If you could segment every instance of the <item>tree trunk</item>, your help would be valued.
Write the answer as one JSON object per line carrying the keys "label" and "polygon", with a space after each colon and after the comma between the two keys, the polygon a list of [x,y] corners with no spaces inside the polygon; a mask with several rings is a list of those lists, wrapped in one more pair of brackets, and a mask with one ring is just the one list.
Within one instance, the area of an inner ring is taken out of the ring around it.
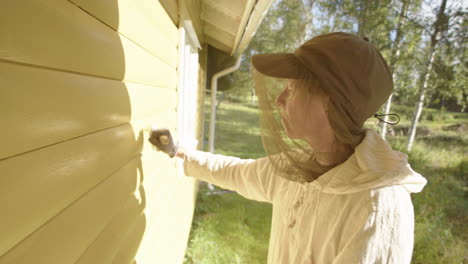
{"label": "tree trunk", "polygon": [[298,45],[301,44],[309,38],[310,36],[307,34],[312,26],[312,11],[315,0],[305,0],[301,2],[303,6],[306,11],[305,14],[305,19],[303,22],[303,26],[299,28],[298,29],[299,34],[298,39]]}
{"label": "tree trunk", "polygon": [[[406,14],[406,11],[408,7],[408,0],[402,0],[402,7],[399,14],[396,29],[396,35],[394,44],[391,51],[391,58],[389,67],[392,74],[392,78],[394,82],[396,78],[395,70],[397,61],[400,54],[402,34],[402,30],[401,29],[403,24],[403,20]],[[390,111],[393,96],[393,92],[387,100],[385,107],[384,114],[385,114],[384,119],[385,122],[383,122],[381,132],[382,137],[385,139],[387,130],[388,115]]]}
{"label": "tree trunk", "polygon": [[427,66],[421,75],[422,80],[420,83],[421,85],[419,91],[419,98],[414,111],[411,126],[410,126],[408,142],[407,147],[407,151],[410,152],[415,138],[417,127],[418,122],[422,112],[424,105],[424,101],[432,68],[436,53],[436,48],[443,26],[445,13],[445,9],[447,0],[442,0],[441,5],[435,22],[434,23],[434,30],[431,35],[431,39],[429,53],[429,61]]}
{"label": "tree trunk", "polygon": [[426,68],[422,76],[423,80],[422,85],[419,91],[419,98],[416,104],[409,132],[409,136],[407,148],[407,152],[411,151],[414,141],[416,133],[417,125],[422,112],[424,106],[424,102],[428,84],[429,78],[431,74],[432,67],[435,57],[436,52],[435,51],[435,46],[431,46],[430,53],[430,58],[429,63]]}
{"label": "tree trunk", "polygon": [[367,1],[369,0],[361,0],[359,3],[360,8],[358,20],[358,30],[357,35],[362,37],[366,35],[367,31],[367,8],[368,10]]}
{"label": "tree trunk", "polygon": [[381,135],[384,140],[386,137],[387,127],[388,117],[387,115],[389,114],[391,106],[393,94],[392,92],[387,100],[385,107],[384,114],[384,121],[382,125]]}
{"label": "tree trunk", "polygon": [[226,94],[225,91],[222,91],[220,96],[218,97],[217,97],[215,110],[217,113],[219,106],[220,108],[220,105]]}

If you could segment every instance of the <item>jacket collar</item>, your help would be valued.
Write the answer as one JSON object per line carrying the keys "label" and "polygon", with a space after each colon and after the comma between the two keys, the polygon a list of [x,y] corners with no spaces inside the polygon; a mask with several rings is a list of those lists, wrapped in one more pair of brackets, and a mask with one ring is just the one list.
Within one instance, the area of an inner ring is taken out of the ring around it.
{"label": "jacket collar", "polygon": [[376,132],[370,129],[366,129],[366,134],[362,142],[356,148],[354,153],[344,162],[325,173],[316,180],[310,183],[313,187],[318,188],[327,193],[344,194],[357,192],[365,190],[395,185],[400,185],[405,188],[408,192],[420,192],[428,181],[411,168],[407,161],[407,155],[401,152],[393,150],[389,144]]}

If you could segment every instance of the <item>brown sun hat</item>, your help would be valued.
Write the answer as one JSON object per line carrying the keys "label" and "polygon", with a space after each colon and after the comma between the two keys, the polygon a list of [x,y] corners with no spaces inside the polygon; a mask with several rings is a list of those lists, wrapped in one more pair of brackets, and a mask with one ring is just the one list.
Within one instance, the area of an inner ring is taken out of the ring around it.
{"label": "brown sun hat", "polygon": [[365,121],[376,113],[392,92],[393,88],[392,76],[387,64],[381,54],[368,40],[349,33],[336,32],[314,37],[301,45],[292,53],[282,53],[254,55],[251,60],[255,70],[266,76],[288,79],[300,79],[312,77],[319,81],[321,89],[330,97],[329,114],[329,119],[337,137],[340,141],[355,146],[360,143],[364,134],[362,127]]}

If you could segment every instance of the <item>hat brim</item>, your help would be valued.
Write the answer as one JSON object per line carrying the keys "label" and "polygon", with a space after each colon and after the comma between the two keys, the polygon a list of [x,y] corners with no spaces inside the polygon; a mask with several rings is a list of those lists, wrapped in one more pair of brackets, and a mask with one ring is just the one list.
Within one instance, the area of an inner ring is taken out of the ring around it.
{"label": "hat brim", "polygon": [[290,79],[298,79],[303,78],[310,74],[300,60],[292,53],[274,53],[272,54],[264,54],[254,55],[252,58],[252,64],[255,69],[259,72],[265,75],[272,77]]}

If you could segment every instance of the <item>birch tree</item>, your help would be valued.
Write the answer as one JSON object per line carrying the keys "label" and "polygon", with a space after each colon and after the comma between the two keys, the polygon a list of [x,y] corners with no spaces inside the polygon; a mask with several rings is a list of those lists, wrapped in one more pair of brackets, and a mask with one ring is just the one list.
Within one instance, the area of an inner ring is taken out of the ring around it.
{"label": "birch tree", "polygon": [[[391,51],[389,67],[392,74],[392,78],[395,82],[396,78],[396,73],[395,69],[398,58],[400,54],[401,45],[401,41],[403,36],[402,27],[404,23],[404,20],[409,3],[409,0],[401,0],[401,8],[398,13],[397,19],[397,23],[395,29],[395,39],[393,43]],[[393,96],[393,92],[389,97],[386,103],[384,112],[385,116],[384,117],[384,121],[382,125],[381,132],[382,137],[385,139],[387,130],[388,115],[390,111]]]}
{"label": "birch tree", "polygon": [[418,99],[417,103],[416,103],[409,132],[407,148],[407,152],[411,151],[414,141],[416,133],[417,125],[424,107],[425,98],[427,93],[429,80],[431,75],[435,57],[437,49],[437,45],[439,40],[441,36],[447,28],[447,17],[445,13],[446,5],[448,0],[441,0],[441,2],[436,18],[435,22],[433,23],[432,32],[430,36],[428,53],[427,54],[427,67],[424,68],[420,75]]}

